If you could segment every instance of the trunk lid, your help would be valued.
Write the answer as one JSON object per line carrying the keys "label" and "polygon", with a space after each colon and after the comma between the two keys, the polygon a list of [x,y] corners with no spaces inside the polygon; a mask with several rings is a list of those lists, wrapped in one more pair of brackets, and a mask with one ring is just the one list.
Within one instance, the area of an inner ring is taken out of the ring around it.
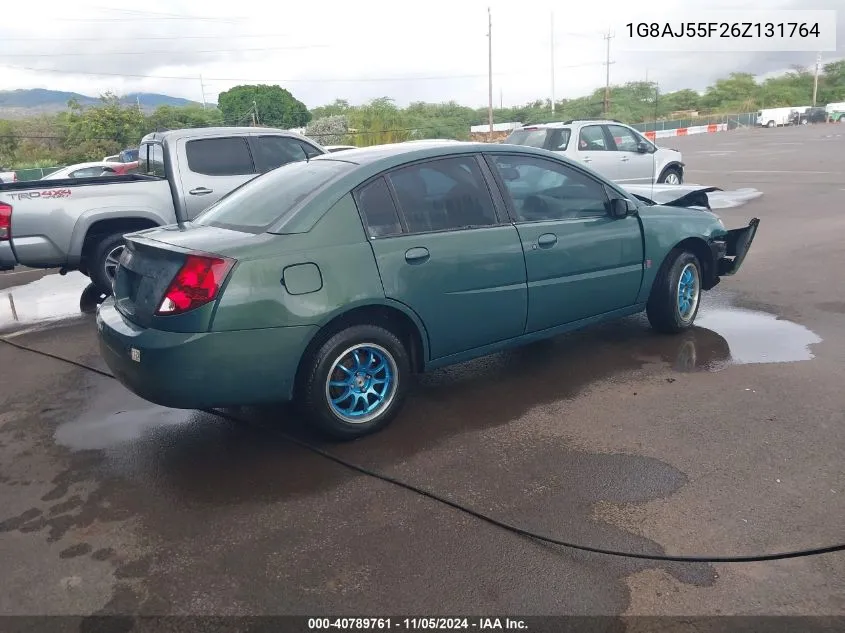
{"label": "trunk lid", "polygon": [[203,331],[197,319],[204,315],[208,316],[219,295],[209,304],[184,314],[164,317],[155,315],[163,300],[168,288],[190,254],[219,255],[230,248],[256,237],[252,235],[210,226],[181,228],[169,226],[142,231],[126,237],[126,247],[115,276],[113,292],[116,308],[129,320],[143,327],[152,327],[176,331]]}

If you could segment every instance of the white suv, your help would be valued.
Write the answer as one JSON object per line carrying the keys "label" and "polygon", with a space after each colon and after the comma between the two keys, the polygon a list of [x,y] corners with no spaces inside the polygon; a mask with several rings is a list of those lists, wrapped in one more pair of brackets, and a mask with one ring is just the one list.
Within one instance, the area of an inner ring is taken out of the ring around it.
{"label": "white suv", "polygon": [[535,147],[550,150],[583,164],[609,179],[620,183],[643,184],[661,183],[678,185],[683,182],[684,164],[679,150],[658,147],[636,130],[616,120],[598,120],[586,119],[526,126],[513,130],[504,143]]}

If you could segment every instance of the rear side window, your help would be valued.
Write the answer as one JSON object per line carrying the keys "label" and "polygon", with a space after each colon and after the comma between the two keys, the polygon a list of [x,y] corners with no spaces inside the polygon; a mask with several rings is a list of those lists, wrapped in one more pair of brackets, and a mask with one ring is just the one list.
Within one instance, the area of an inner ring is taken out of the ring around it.
{"label": "rear side window", "polygon": [[253,145],[255,152],[255,161],[259,172],[263,173],[291,162],[305,160],[307,157],[303,147],[296,139],[280,136],[263,136],[253,139]]}
{"label": "rear side window", "polygon": [[193,224],[216,226],[249,233],[262,233],[293,210],[305,198],[335,178],[357,166],[346,162],[322,160],[309,162],[303,161],[289,163],[255,178],[226,195],[194,219]]}
{"label": "rear side window", "polygon": [[565,151],[568,146],[571,134],[571,128],[559,128],[550,131],[549,144],[548,148],[552,151]]}
{"label": "rear side window", "polygon": [[359,190],[356,197],[359,210],[363,217],[369,233],[370,237],[382,237],[401,234],[402,229],[398,213],[384,178],[380,177]]}
{"label": "rear side window", "polygon": [[191,140],[186,143],[187,160],[189,169],[195,173],[212,176],[228,176],[252,174],[256,172],[246,139],[242,137],[229,137]]}
{"label": "rear side window", "polygon": [[508,144],[520,145],[544,149],[547,143],[548,133],[547,129],[526,130],[516,130],[507,137],[506,142]]}
{"label": "rear side window", "polygon": [[325,152],[322,152],[312,145],[303,141],[299,141],[306,155],[309,159],[323,154]]}
{"label": "rear side window", "polygon": [[491,196],[476,159],[472,155],[453,158],[440,159],[399,169],[388,175],[395,189],[399,205],[410,232],[415,233],[488,226],[497,224],[497,219]]}

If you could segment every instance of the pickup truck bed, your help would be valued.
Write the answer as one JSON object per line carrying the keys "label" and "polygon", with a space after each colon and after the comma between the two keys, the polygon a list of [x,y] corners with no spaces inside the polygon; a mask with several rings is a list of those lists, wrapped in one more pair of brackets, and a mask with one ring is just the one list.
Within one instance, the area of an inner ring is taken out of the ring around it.
{"label": "pickup truck bed", "polygon": [[59,268],[63,271],[78,270],[89,276],[102,292],[111,293],[113,275],[125,244],[124,235],[141,230],[191,220],[219,199],[246,182],[282,165],[324,154],[326,150],[309,139],[289,131],[266,128],[219,127],[178,130],[148,134],[141,140],[139,152],[139,173],[127,175],[0,184],[0,271],[21,265],[33,268]]}
{"label": "pickup truck bed", "polygon": [[122,209],[131,213],[133,218],[145,218],[155,224],[161,224],[161,208],[172,207],[172,197],[167,179],[154,176],[131,174],[122,176],[111,176],[81,179],[68,179],[0,184],[0,227],[4,215],[9,219],[8,239],[4,241],[0,232],[0,270],[7,270],[19,264],[35,268],[66,267],[72,269],[80,265],[84,241],[89,229],[105,218],[113,218]]}

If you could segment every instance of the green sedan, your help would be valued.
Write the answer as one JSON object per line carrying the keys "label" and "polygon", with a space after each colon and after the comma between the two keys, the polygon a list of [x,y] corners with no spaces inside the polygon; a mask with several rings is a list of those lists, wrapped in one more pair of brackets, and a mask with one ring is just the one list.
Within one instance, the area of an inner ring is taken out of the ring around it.
{"label": "green sedan", "polygon": [[583,166],[545,150],[513,145],[435,142],[387,145],[350,150],[284,166],[258,177],[221,199],[190,223],[156,228],[130,234],[115,277],[113,295],[99,307],[97,318],[101,354],[118,379],[139,396],[163,406],[194,409],[294,401],[322,432],[337,439],[352,439],[381,429],[399,413],[412,382],[412,375],[643,311],[656,331],[676,334],[693,326],[703,292],[740,269],[760,220],[730,232],[711,211],[649,204]]}

